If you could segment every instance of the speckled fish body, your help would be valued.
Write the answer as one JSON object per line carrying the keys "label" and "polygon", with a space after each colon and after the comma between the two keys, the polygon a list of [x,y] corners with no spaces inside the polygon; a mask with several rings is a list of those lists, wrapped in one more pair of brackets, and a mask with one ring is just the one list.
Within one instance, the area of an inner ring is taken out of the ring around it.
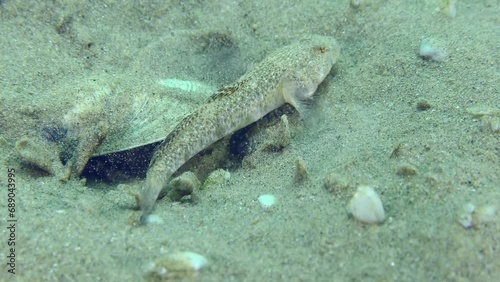
{"label": "speckled fish body", "polygon": [[333,37],[313,36],[276,50],[243,76],[234,84],[223,88],[210,97],[209,101],[179,123],[158,148],[153,157],[148,170],[141,201],[142,216],[141,223],[145,223],[147,217],[151,212],[158,196],[164,186],[178,168],[199,152],[221,138],[258,120],[271,111],[288,102],[300,112],[302,102],[312,96],[320,83],[324,80],[339,56],[340,48]]}

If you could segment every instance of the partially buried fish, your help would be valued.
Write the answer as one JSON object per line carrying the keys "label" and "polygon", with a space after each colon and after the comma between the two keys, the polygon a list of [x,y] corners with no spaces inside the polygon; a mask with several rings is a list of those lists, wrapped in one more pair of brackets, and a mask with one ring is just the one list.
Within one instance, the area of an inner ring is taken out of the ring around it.
{"label": "partially buried fish", "polygon": [[192,114],[183,119],[165,139],[157,149],[150,163],[140,204],[142,212],[140,220],[141,224],[145,224],[147,219],[161,190],[177,169],[195,155],[216,141],[258,120],[268,113],[286,103],[290,104],[301,113],[304,101],[312,97],[318,86],[326,77],[339,57],[340,49],[335,39],[331,37],[319,36],[312,36],[275,51],[243,76],[235,83],[220,90],[210,97],[209,101]]}

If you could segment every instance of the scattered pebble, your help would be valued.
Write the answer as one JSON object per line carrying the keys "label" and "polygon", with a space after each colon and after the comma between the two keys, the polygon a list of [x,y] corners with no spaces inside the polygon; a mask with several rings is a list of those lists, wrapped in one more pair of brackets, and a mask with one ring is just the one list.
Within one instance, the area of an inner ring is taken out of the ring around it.
{"label": "scattered pebble", "polygon": [[382,223],[385,219],[385,213],[382,202],[380,198],[374,189],[370,186],[359,186],[356,192],[351,200],[349,204],[349,209],[352,215],[358,220],[364,223],[368,223],[372,224],[377,223]]}
{"label": "scattered pebble", "polygon": [[262,208],[266,209],[271,207],[275,204],[276,200],[276,198],[274,195],[270,194],[263,194],[258,197],[258,200]]}

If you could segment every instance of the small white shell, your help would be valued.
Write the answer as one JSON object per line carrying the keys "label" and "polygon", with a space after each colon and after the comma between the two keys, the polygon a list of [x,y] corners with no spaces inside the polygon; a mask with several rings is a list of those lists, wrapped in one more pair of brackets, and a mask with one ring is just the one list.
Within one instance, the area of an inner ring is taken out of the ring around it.
{"label": "small white shell", "polygon": [[263,194],[258,197],[258,200],[263,209],[269,208],[275,204],[276,200],[275,196],[271,194]]}
{"label": "small white shell", "polygon": [[385,219],[385,213],[382,202],[378,195],[375,191],[371,186],[359,186],[356,192],[351,200],[349,204],[349,209],[352,215],[358,220],[365,223],[382,223]]}
{"label": "small white shell", "polygon": [[209,85],[203,83],[198,81],[178,80],[180,79],[162,79],[158,81],[160,84],[168,88],[172,88],[182,90],[186,92],[193,92],[212,93],[216,91],[216,89],[215,89]]}
{"label": "small white shell", "polygon": [[148,273],[153,277],[160,279],[166,279],[179,278],[192,277],[199,271],[206,267],[208,263],[207,259],[203,256],[199,254],[192,252],[176,252],[168,255],[160,259],[148,266]]}

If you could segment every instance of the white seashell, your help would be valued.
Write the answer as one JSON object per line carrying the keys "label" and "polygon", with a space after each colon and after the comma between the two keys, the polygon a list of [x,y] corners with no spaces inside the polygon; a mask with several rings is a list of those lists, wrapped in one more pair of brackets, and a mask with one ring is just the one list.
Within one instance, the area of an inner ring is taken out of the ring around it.
{"label": "white seashell", "polygon": [[263,194],[258,197],[258,200],[263,209],[269,208],[275,204],[276,200],[275,196],[271,194]]}
{"label": "white seashell", "polygon": [[148,273],[153,277],[161,279],[180,278],[191,277],[201,270],[205,268],[208,264],[207,259],[203,256],[199,254],[192,252],[176,252],[178,253],[173,253],[161,258],[152,264],[148,268]]}
{"label": "white seashell", "polygon": [[187,92],[195,92],[208,93],[212,93],[216,91],[216,89],[212,87],[211,86],[198,81],[193,81],[174,79],[162,79],[158,81],[161,85],[162,85],[168,88],[178,89]]}
{"label": "white seashell", "polygon": [[356,192],[351,200],[349,204],[349,209],[352,215],[358,220],[365,223],[382,223],[385,219],[385,213],[382,202],[378,195],[375,191],[371,186],[359,186]]}
{"label": "white seashell", "polygon": [[145,222],[147,223],[145,224],[163,224],[164,222],[164,221],[159,215],[151,214],[149,215],[148,215]]}

